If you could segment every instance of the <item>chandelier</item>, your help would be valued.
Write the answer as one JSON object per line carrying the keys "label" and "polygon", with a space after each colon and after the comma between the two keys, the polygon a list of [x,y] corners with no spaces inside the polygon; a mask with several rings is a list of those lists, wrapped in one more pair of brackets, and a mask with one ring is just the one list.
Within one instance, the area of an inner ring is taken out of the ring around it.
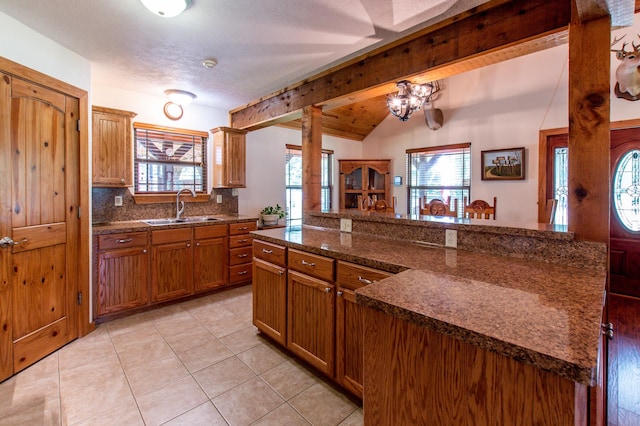
{"label": "chandelier", "polygon": [[397,94],[387,96],[387,105],[391,113],[402,121],[406,121],[416,111],[420,109],[425,102],[432,98],[433,95],[440,90],[439,86],[437,82],[432,82],[424,84],[414,84],[407,80],[401,80],[396,83],[398,90]]}

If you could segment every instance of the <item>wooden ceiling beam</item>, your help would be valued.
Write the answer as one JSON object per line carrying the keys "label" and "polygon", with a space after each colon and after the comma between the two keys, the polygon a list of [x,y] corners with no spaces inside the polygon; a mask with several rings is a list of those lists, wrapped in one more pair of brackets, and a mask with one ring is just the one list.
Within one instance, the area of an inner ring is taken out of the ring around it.
{"label": "wooden ceiling beam", "polygon": [[485,7],[476,9],[421,31],[419,35],[378,50],[346,65],[307,80],[271,96],[263,98],[246,106],[230,111],[230,125],[235,128],[252,130],[291,120],[291,114],[309,105],[322,105],[324,110],[358,101],[360,97],[377,96],[394,91],[396,80],[418,77],[427,81],[438,79],[482,66],[558,45],[567,42],[567,30],[571,17],[571,0],[514,0],[509,2],[494,0]]}
{"label": "wooden ceiling beam", "polygon": [[586,22],[606,16],[609,14],[607,4],[605,0],[572,0],[573,6],[575,8],[574,15],[574,20],[581,22]]}

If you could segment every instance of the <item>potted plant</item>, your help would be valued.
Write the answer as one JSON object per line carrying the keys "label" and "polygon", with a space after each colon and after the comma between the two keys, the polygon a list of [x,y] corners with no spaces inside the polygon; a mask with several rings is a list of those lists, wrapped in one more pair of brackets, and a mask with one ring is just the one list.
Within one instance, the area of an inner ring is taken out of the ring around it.
{"label": "potted plant", "polygon": [[262,221],[264,225],[276,225],[279,219],[285,217],[286,213],[284,209],[278,204],[277,203],[275,207],[269,206],[264,208],[261,212]]}

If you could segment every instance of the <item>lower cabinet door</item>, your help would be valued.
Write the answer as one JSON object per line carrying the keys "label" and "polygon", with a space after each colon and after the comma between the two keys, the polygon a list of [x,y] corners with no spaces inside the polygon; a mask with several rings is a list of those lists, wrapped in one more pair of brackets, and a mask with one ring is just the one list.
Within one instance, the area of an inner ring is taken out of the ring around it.
{"label": "lower cabinet door", "polygon": [[333,376],[334,369],[335,304],[334,285],[325,281],[308,276],[294,271],[288,270],[287,299],[287,347],[294,353],[327,375]]}
{"label": "lower cabinet door", "polygon": [[100,316],[122,311],[146,305],[149,298],[149,254],[146,247],[136,247],[127,249],[107,250],[98,254],[98,298],[97,315]]}
{"label": "lower cabinet door", "polygon": [[254,258],[253,263],[253,283],[252,287],[253,295],[253,324],[262,332],[284,346],[286,345],[286,311],[287,307],[286,288],[287,284],[285,268]]}
{"label": "lower cabinet door", "polygon": [[227,285],[229,281],[227,258],[228,258],[228,248],[227,237],[201,240],[195,242],[194,255],[194,272],[195,292],[203,291]]}
{"label": "lower cabinet door", "polygon": [[179,242],[177,243],[161,244],[152,246],[152,302],[158,302],[172,299],[193,293],[193,250],[190,242]]}
{"label": "lower cabinet door", "polygon": [[363,398],[363,323],[362,308],[356,303],[354,291],[343,287],[338,287],[336,299],[336,379],[343,386],[358,397]]}

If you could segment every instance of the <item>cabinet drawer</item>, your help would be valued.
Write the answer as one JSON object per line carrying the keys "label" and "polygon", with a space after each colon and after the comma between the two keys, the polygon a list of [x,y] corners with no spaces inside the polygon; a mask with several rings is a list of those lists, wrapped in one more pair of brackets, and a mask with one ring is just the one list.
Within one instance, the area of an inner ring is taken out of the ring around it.
{"label": "cabinet drawer", "polygon": [[250,246],[252,245],[253,237],[252,237],[248,235],[245,234],[241,235],[231,236],[229,239],[229,248],[234,248]]}
{"label": "cabinet drawer", "polygon": [[243,222],[239,223],[235,223],[229,224],[229,235],[233,235],[246,234],[257,229],[256,222]]}
{"label": "cabinet drawer", "polygon": [[152,244],[161,244],[177,242],[182,241],[187,241],[191,240],[192,228],[184,228],[152,231],[151,236]]}
{"label": "cabinet drawer", "polygon": [[358,265],[346,262],[339,261],[337,267],[337,282],[340,286],[355,290],[366,285],[383,279],[392,276],[393,274],[386,272]]}
{"label": "cabinet drawer", "polygon": [[194,239],[205,239],[212,238],[223,237],[227,235],[227,225],[215,225],[213,226],[203,226],[194,228]]}
{"label": "cabinet drawer", "polygon": [[240,247],[242,248],[231,249],[230,252],[230,262],[229,260],[230,265],[236,265],[244,263],[251,262],[252,258],[251,256],[252,248],[250,247]]}
{"label": "cabinet drawer", "polygon": [[125,248],[142,246],[147,245],[148,241],[147,232],[138,232],[102,235],[98,235],[98,249],[103,250],[117,248]]}
{"label": "cabinet drawer", "polygon": [[286,267],[286,247],[258,240],[254,240],[253,245],[253,255],[257,258],[262,259],[271,263]]}
{"label": "cabinet drawer", "polygon": [[293,249],[288,249],[288,268],[324,280],[332,282],[334,281],[334,260],[329,258]]}
{"label": "cabinet drawer", "polygon": [[239,265],[232,266],[228,269],[230,273],[229,278],[230,283],[233,283],[247,281],[252,279],[252,263],[247,263]]}

